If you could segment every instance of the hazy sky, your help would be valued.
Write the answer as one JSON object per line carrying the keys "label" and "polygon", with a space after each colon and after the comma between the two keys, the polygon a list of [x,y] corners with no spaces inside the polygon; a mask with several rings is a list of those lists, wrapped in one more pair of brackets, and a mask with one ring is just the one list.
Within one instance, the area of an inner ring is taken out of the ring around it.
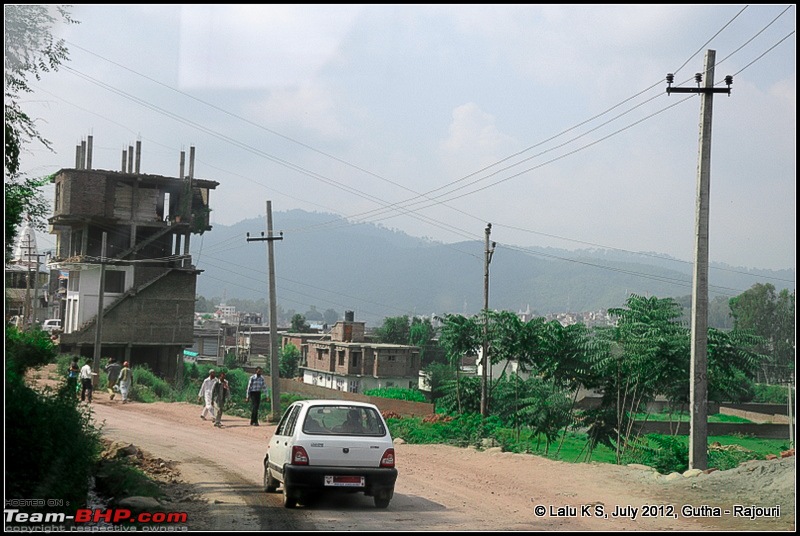
{"label": "hazy sky", "polygon": [[46,73],[21,103],[57,152],[31,145],[22,160],[23,172],[40,176],[75,166],[75,146],[93,136],[93,168],[119,169],[122,150],[142,140],[142,173],[178,176],[180,151],[196,147],[195,176],[221,182],[211,198],[212,223],[228,224],[264,215],[266,200],[272,200],[273,213],[296,208],[342,215],[354,222],[370,222],[441,241],[483,240],[486,223],[493,223],[491,239],[501,244],[566,248],[604,247],[662,253],[689,261],[693,259],[700,104],[697,94],[666,94],[665,74],[675,73],[675,86],[691,86],[708,50],[716,50],[716,81],[733,74],[732,94],[714,96],[711,166],[710,259],[735,266],[778,269],[796,268],[796,6],[792,5],[669,5],[641,6],[535,5],[455,6],[433,5],[75,5],[70,11],[79,24],[56,27],[70,51],[69,61],[56,73]]}

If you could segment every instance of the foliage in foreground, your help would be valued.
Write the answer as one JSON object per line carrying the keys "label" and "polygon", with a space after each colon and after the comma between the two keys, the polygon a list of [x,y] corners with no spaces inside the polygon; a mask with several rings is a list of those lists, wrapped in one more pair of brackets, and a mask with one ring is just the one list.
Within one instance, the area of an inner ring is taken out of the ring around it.
{"label": "foliage in foreground", "polygon": [[25,385],[24,374],[28,369],[53,361],[57,353],[49,338],[45,341],[37,330],[22,333],[10,327],[6,332],[6,372],[5,413],[6,499],[63,499],[64,505],[54,510],[68,513],[85,504],[91,475],[101,450],[100,432],[91,424],[90,408],[79,406],[75,393],[67,391],[65,382],[58,390],[48,389],[40,392]]}

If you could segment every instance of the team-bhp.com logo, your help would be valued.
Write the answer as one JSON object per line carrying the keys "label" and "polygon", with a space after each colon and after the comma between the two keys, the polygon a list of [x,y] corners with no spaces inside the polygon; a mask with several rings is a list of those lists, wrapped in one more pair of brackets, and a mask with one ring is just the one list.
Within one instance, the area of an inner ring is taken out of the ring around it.
{"label": "team-bhp.com logo", "polygon": [[[136,530],[136,525],[147,531],[147,525],[158,525],[152,530],[164,530],[168,525],[180,530],[187,530],[187,527],[174,527],[175,524],[187,524],[188,517],[186,512],[139,512],[135,513],[128,509],[119,508],[101,509],[92,509],[86,508],[78,509],[74,515],[68,515],[56,512],[24,512],[14,508],[4,508],[4,517],[7,530],[17,528],[21,525],[27,530],[42,530],[46,527],[62,526],[62,530],[69,530],[66,525],[73,525],[70,530],[91,530],[90,525],[102,524],[108,526],[118,527],[123,530]],[[12,528],[7,525],[12,524],[18,526]],[[37,529],[36,525],[41,525],[42,529]],[[129,524],[130,528],[124,526]]]}

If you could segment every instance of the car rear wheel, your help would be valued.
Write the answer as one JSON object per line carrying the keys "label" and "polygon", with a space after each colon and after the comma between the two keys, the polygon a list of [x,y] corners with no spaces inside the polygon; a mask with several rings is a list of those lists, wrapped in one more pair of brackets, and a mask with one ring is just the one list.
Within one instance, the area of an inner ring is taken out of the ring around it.
{"label": "car rear wheel", "polygon": [[374,496],[374,502],[376,507],[383,509],[387,508],[390,502],[393,495],[393,490],[377,493]]}
{"label": "car rear wheel", "polygon": [[293,491],[284,482],[283,487],[283,504],[285,508],[295,508],[297,505],[297,498],[293,495]]}
{"label": "car rear wheel", "polygon": [[276,491],[279,485],[279,483],[271,474],[268,468],[268,463],[265,459],[264,467],[263,482],[263,487],[264,491],[268,493],[272,493]]}

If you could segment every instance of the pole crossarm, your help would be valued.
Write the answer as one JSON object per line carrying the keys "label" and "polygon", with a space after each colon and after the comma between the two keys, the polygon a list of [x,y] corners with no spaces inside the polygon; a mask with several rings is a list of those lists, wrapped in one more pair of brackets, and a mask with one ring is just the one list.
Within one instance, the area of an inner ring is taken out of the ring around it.
{"label": "pole crossarm", "polygon": [[673,93],[701,93],[705,94],[718,93],[725,93],[729,95],[731,94],[731,88],[705,88],[683,87],[667,87],[667,94]]}

